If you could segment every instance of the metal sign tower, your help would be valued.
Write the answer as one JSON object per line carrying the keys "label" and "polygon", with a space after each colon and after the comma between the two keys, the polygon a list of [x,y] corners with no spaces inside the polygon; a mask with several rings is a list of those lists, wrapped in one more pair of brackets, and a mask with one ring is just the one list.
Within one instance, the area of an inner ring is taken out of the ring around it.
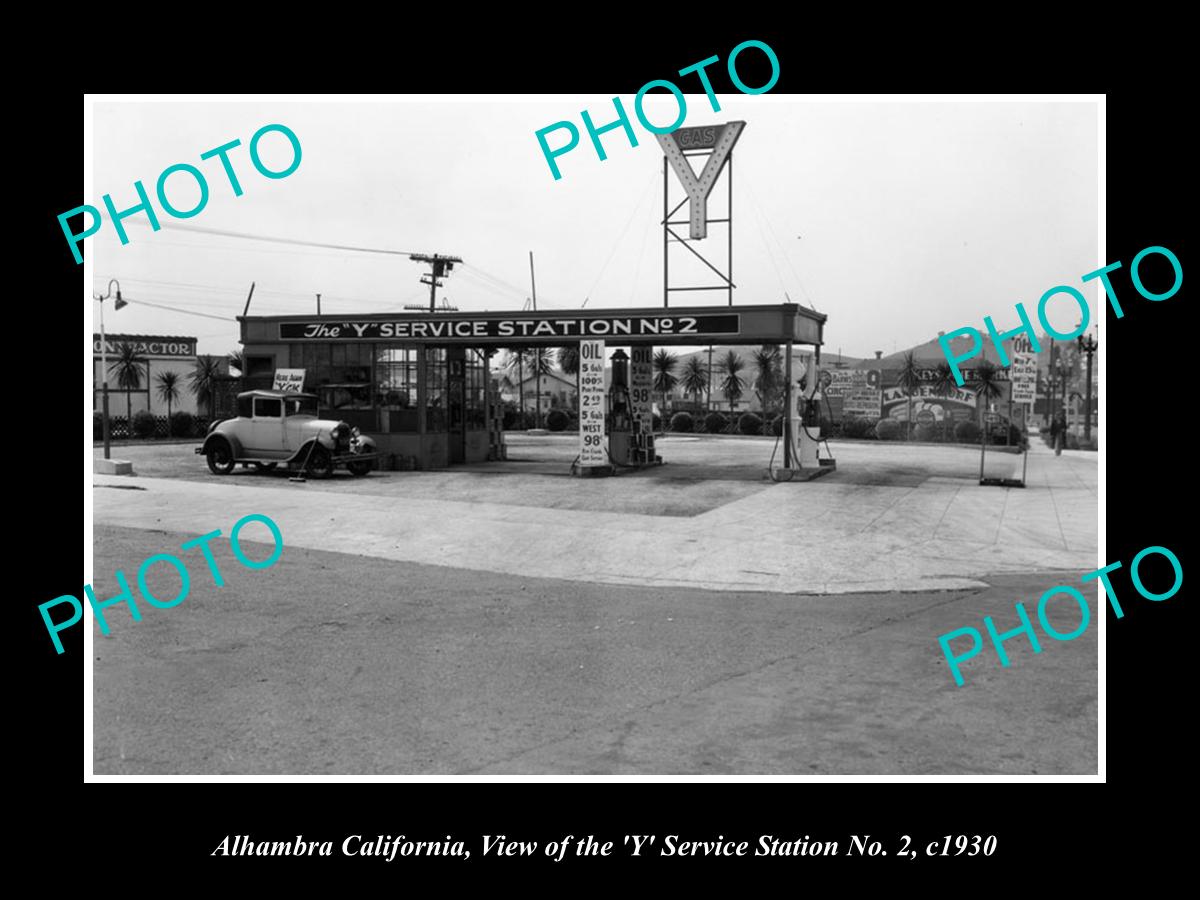
{"label": "metal sign tower", "polygon": [[[663,292],[664,307],[668,307],[672,291],[727,291],[728,305],[733,306],[733,230],[732,151],[745,124],[742,120],[718,125],[681,128],[673,132],[656,136],[664,152],[663,171],[664,184],[663,227]],[[672,285],[670,278],[669,252],[672,241],[680,244],[720,278],[721,283],[716,285]],[[722,270],[690,245],[689,241],[706,239],[708,224],[723,224],[727,226],[727,241],[726,272]],[[708,217],[707,202],[722,172],[726,173],[728,197],[726,218],[712,218]],[[670,183],[669,168],[673,169],[687,195],[673,209],[670,205]],[[704,168],[697,177],[689,158],[705,156]],[[689,219],[672,221],[672,216],[689,203]],[[689,225],[688,238],[683,237],[671,227]]]}

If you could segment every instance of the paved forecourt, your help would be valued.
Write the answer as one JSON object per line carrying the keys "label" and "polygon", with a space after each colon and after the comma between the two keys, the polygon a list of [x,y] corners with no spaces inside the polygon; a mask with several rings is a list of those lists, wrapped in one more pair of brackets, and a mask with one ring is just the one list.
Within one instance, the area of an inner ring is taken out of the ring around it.
{"label": "paved forecourt", "polygon": [[[969,448],[834,443],[840,470],[815,482],[732,486],[723,476],[683,485],[684,464],[674,466],[668,477],[649,472],[598,481],[526,474],[487,476],[486,499],[476,503],[453,489],[456,479],[481,478],[476,473],[375,473],[367,478],[291,483],[285,478],[232,477],[191,480],[201,462],[192,455],[187,478],[94,476],[95,523],[194,534],[226,527],[233,517],[260,512],[280,526],[286,546],[477,570],[597,583],[822,594],[978,588],[984,575],[1059,570],[1085,572],[1097,567],[1097,454],[1067,452],[1059,458],[1038,445],[1030,451],[1026,490],[978,486],[978,453]],[[718,455],[737,452],[732,442],[679,441],[670,451],[685,460],[720,444]],[[769,449],[769,441],[744,441],[747,465],[728,474],[743,480]],[[593,508],[540,507],[539,496],[564,499],[578,494],[596,499]],[[674,506],[671,497],[686,490],[701,496],[710,486],[715,500]],[[996,454],[999,466],[1020,468],[1020,456]],[[606,505],[605,488],[627,501]]]}

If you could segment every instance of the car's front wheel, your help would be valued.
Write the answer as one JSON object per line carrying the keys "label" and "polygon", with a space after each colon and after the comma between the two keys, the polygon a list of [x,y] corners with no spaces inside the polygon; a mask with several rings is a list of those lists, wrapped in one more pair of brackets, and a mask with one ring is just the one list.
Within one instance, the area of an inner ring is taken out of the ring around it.
{"label": "car's front wheel", "polygon": [[309,455],[306,469],[313,477],[322,478],[328,477],[333,474],[334,465],[332,456],[326,448],[317,443],[312,449]]}
{"label": "car's front wheel", "polygon": [[207,465],[212,473],[220,475],[229,475],[235,467],[235,460],[230,446],[226,440],[218,440],[213,443],[206,455]]}

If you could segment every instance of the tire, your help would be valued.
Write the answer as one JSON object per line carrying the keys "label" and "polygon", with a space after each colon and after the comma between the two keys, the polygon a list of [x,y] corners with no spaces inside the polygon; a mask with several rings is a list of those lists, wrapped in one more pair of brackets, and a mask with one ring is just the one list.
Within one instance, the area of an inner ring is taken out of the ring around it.
{"label": "tire", "polygon": [[220,475],[227,475],[232,472],[236,464],[230,444],[222,439],[214,442],[206,455],[207,465],[212,473]]}
{"label": "tire", "polygon": [[327,478],[333,474],[334,466],[332,457],[328,450],[320,444],[316,444],[310,451],[306,467],[306,472],[316,478]]}
{"label": "tire", "polygon": [[373,464],[372,461],[364,461],[360,462],[353,462],[347,463],[347,469],[352,475],[358,477],[365,476],[371,469]]}
{"label": "tire", "polygon": [[277,467],[277,463],[262,463],[254,462],[254,468],[259,472],[271,472]]}

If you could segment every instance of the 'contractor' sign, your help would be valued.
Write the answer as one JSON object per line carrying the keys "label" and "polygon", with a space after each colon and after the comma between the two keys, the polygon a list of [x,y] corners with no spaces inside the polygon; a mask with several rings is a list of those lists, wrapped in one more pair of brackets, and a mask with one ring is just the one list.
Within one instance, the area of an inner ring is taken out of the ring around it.
{"label": "'contractor' sign", "polygon": [[740,330],[740,314],[695,315],[562,317],[446,318],[435,321],[398,319],[393,321],[367,320],[284,322],[279,324],[280,340],[411,340],[468,343],[473,339],[513,339],[551,342],[566,339],[615,336],[643,337],[684,335],[721,336],[737,335]]}

